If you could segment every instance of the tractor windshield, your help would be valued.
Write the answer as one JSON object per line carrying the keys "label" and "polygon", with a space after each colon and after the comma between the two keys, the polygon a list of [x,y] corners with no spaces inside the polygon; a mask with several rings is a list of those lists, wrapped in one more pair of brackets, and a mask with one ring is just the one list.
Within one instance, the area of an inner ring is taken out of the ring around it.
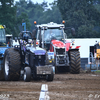
{"label": "tractor windshield", "polygon": [[0,46],[6,46],[6,42],[5,31],[4,29],[0,29]]}
{"label": "tractor windshield", "polygon": [[44,31],[44,40],[45,42],[49,42],[53,39],[59,40],[63,42],[64,42],[64,38],[63,31],[62,29],[48,29]]}

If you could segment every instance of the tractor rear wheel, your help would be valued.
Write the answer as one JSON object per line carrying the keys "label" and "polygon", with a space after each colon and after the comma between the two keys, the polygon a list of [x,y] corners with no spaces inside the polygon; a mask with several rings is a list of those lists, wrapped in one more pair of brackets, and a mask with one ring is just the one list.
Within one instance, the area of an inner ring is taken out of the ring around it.
{"label": "tractor rear wheel", "polygon": [[7,81],[11,81],[9,80],[15,81],[19,80],[20,76],[21,62],[21,60],[20,55],[18,51],[14,50],[14,48],[8,48],[10,49],[6,49],[4,56],[4,74],[6,82]]}
{"label": "tractor rear wheel", "polygon": [[1,58],[0,61],[0,81],[4,81],[4,77],[3,66],[3,58]]}
{"label": "tractor rear wheel", "polygon": [[76,51],[70,51],[69,53],[70,59],[69,57],[70,63],[70,73],[75,74],[79,74],[80,72],[80,63],[81,65],[80,59],[80,55],[79,51],[78,51],[74,50]]}

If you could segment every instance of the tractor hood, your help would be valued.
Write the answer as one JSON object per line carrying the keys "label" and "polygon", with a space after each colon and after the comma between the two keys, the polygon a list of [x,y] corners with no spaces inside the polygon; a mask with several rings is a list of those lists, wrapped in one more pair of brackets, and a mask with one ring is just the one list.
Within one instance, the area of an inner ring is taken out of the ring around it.
{"label": "tractor hood", "polygon": [[36,55],[45,55],[46,51],[46,50],[43,49],[38,47],[34,48],[33,47],[29,47],[26,49],[31,51],[30,52],[35,54]]}
{"label": "tractor hood", "polygon": [[62,48],[65,47],[65,44],[62,42],[58,40],[52,40],[52,44],[56,47]]}
{"label": "tractor hood", "polygon": [[60,48],[64,48],[65,46],[66,50],[67,52],[70,48],[71,43],[68,41],[66,41],[66,43],[61,42],[63,41],[56,40],[52,40],[53,47],[54,46]]}
{"label": "tractor hood", "polygon": [[67,40],[66,41],[65,43],[61,42],[63,41],[55,40],[50,41],[52,42],[53,46],[60,48],[64,48],[65,47],[67,52],[68,51],[70,50],[68,49],[79,49],[80,46],[75,46],[77,47],[71,46],[71,42]]}

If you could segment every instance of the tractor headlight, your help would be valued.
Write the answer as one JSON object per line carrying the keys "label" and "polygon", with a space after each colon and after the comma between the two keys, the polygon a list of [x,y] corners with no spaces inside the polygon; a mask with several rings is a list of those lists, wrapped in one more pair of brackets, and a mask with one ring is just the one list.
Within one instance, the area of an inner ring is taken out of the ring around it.
{"label": "tractor headlight", "polygon": [[40,60],[42,58],[40,54],[39,56],[38,56]]}

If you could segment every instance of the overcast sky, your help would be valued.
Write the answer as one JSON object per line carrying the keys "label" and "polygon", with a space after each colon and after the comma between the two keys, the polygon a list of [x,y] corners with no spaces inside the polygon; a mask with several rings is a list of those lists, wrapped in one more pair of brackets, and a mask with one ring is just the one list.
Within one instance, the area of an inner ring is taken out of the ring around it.
{"label": "overcast sky", "polygon": [[[30,0],[34,2],[34,3],[38,2],[39,3],[43,3],[41,2],[45,1],[49,3],[51,3],[55,0]],[[13,0],[16,1],[20,1],[18,0]],[[25,0],[27,1],[29,0]]]}

